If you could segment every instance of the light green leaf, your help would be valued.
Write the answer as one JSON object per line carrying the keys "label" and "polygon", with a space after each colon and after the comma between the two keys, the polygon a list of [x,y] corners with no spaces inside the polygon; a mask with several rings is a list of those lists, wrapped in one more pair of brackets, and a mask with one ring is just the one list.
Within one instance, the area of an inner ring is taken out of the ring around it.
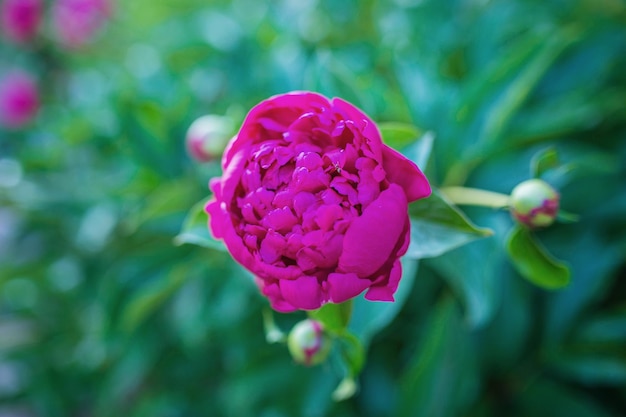
{"label": "light green leaf", "polygon": [[385,123],[379,123],[378,127],[381,133],[384,143],[397,150],[400,150],[405,147],[414,142],[422,133],[416,126],[407,123],[391,122],[387,122]]}
{"label": "light green leaf", "polygon": [[410,205],[411,225],[411,242],[406,256],[416,259],[435,257],[453,249],[480,238],[491,236],[493,232],[489,229],[476,226],[463,213],[435,189],[429,198],[418,201]]}
{"label": "light green leaf", "polygon": [[551,169],[556,168],[559,164],[559,159],[558,154],[555,148],[550,147],[542,150],[537,153],[532,157],[531,162],[531,177],[535,178],[539,178],[547,171]]}
{"label": "light green leaf", "polygon": [[325,327],[328,331],[341,334],[347,327],[352,313],[353,300],[349,300],[339,304],[329,303],[324,305],[320,309],[308,312],[308,316],[323,323]]}
{"label": "light green leaf", "polygon": [[179,246],[185,244],[192,244],[208,248],[226,251],[226,248],[222,241],[214,238],[210,233],[208,227],[208,215],[204,209],[207,200],[202,200],[193,206],[189,212],[184,222],[180,233],[174,239],[174,243]]}
{"label": "light green leaf", "polygon": [[511,260],[519,273],[534,284],[546,289],[556,289],[564,287],[568,285],[570,281],[570,270],[567,265],[553,257],[533,238],[530,231],[519,226],[515,226],[510,233],[508,237],[506,246]]}

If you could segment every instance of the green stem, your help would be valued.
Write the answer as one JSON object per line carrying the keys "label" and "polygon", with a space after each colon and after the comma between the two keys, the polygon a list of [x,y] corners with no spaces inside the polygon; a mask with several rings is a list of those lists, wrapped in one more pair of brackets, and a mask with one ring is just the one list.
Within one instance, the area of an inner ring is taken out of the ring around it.
{"label": "green stem", "polygon": [[458,205],[467,205],[497,208],[503,208],[508,206],[509,200],[509,195],[489,191],[480,189],[464,187],[454,187],[445,187],[439,190],[450,201]]}
{"label": "green stem", "polygon": [[276,324],[274,320],[272,311],[268,307],[262,310],[264,329],[265,329],[266,341],[269,343],[281,343],[286,341],[286,335],[279,328]]}

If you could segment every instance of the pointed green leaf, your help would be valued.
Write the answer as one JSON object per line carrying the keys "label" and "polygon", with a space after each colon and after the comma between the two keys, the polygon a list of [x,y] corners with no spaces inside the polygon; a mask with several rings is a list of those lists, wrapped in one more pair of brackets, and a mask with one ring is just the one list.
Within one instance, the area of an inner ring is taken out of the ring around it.
{"label": "pointed green leaf", "polygon": [[204,210],[207,200],[202,200],[193,206],[189,212],[184,222],[180,233],[174,239],[174,243],[179,246],[185,244],[192,244],[208,248],[226,251],[226,248],[222,241],[214,238],[210,233],[208,227],[208,215]]}
{"label": "pointed green leaf", "polygon": [[379,123],[378,127],[381,133],[384,143],[397,150],[399,150],[407,146],[417,139],[422,133],[416,126],[407,123],[391,122],[384,123]]}
{"label": "pointed green leaf", "polygon": [[429,198],[418,201],[410,205],[411,225],[411,242],[406,256],[416,259],[435,257],[477,239],[489,236],[494,233],[488,228],[481,228],[475,225],[456,207],[435,189],[432,194]]}
{"label": "pointed green leaf", "polygon": [[539,178],[547,171],[551,169],[556,168],[559,164],[559,158],[556,149],[551,147],[538,152],[532,157],[531,162],[531,177],[535,178]]}
{"label": "pointed green leaf", "polygon": [[551,255],[532,236],[530,231],[517,225],[510,233],[507,240],[507,248],[510,258],[518,272],[524,277],[536,285],[546,289],[556,289],[564,287],[568,285],[570,281],[570,271],[568,266]]}

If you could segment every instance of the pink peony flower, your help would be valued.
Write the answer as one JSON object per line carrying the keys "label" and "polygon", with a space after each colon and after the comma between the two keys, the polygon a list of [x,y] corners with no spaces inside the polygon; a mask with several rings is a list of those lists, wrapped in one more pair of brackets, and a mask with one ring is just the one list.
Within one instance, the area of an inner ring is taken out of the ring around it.
{"label": "pink peony flower", "polygon": [[275,310],[286,312],[301,309],[316,309],[328,302],[341,303],[367,290],[365,297],[370,300],[392,301],[401,276],[399,257],[405,253],[409,244],[408,202],[430,195],[430,184],[416,165],[383,143],[379,131],[371,119],[354,106],[338,98],[330,100],[318,94],[307,92],[294,92],[273,97],[259,104],[249,112],[238,134],[232,139],[222,158],[223,177],[212,179],[210,185],[215,197],[206,206],[213,235],[224,240],[233,257],[256,276],[256,282]]}
{"label": "pink peony flower", "polygon": [[56,0],[53,11],[53,25],[59,41],[65,46],[69,48],[79,48],[92,40],[98,30],[101,28],[112,12],[112,8],[109,0]]}
{"label": "pink peony flower", "polygon": [[0,123],[8,127],[14,128],[19,127],[29,122],[36,115],[39,105],[39,96],[37,87],[35,82],[30,75],[20,71],[16,71],[7,75],[0,83]]}
{"label": "pink peony flower", "polygon": [[40,25],[43,7],[41,0],[4,0],[0,6],[0,17],[2,30],[6,37],[16,42],[21,43],[27,42],[35,36]]}

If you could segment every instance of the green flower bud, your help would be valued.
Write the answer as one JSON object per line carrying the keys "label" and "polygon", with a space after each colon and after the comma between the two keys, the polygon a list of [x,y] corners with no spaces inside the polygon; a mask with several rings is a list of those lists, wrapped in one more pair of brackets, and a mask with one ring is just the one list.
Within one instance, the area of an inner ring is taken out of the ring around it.
{"label": "green flower bud", "polygon": [[331,343],[330,339],[324,331],[323,325],[318,321],[307,319],[296,324],[289,334],[287,343],[289,351],[296,362],[309,366],[315,365],[324,362],[329,354]]}
{"label": "green flower bud", "polygon": [[513,190],[510,197],[510,211],[513,218],[521,224],[530,228],[537,228],[549,226],[553,223],[557,216],[559,209],[559,195],[556,190],[543,180],[537,179],[531,179],[518,184]]}

